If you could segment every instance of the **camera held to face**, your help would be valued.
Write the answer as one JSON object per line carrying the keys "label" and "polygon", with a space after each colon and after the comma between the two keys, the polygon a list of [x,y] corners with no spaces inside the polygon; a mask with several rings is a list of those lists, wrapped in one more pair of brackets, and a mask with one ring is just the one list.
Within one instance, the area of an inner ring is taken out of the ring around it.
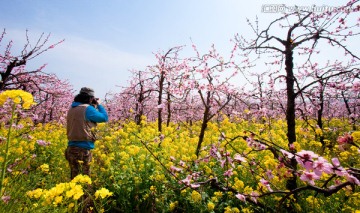
{"label": "camera held to face", "polygon": [[98,102],[99,98],[93,98],[91,104],[94,105],[98,105]]}

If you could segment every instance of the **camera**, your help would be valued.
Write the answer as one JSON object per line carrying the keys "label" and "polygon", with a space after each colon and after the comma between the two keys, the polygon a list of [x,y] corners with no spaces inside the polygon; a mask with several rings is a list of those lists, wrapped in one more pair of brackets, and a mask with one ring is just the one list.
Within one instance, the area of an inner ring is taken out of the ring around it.
{"label": "camera", "polygon": [[98,102],[99,98],[95,98],[93,99],[91,104],[94,105],[98,105]]}

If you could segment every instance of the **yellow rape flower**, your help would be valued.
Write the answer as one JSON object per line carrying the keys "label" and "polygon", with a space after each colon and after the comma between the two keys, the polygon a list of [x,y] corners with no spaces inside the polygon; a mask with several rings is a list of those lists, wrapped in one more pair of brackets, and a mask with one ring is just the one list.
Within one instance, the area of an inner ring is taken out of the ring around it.
{"label": "yellow rape flower", "polygon": [[247,186],[246,186],[244,190],[244,193],[247,194],[251,194],[251,192],[255,191],[251,188],[253,187]]}
{"label": "yellow rape flower", "polygon": [[232,206],[227,206],[226,208],[225,206],[224,213],[232,213],[236,211],[232,211],[234,210],[230,207]]}
{"label": "yellow rape flower", "polygon": [[16,104],[22,104],[22,107],[25,109],[29,109],[31,106],[36,104],[33,99],[33,96],[29,93],[22,90],[8,90],[1,93],[0,94],[0,106],[1,106],[9,99],[10,99]]}
{"label": "yellow rape flower", "polygon": [[322,129],[318,128],[316,128],[315,133],[320,136],[324,135],[323,134],[323,133]]}
{"label": "yellow rape flower", "polygon": [[252,213],[253,211],[252,210],[247,208],[243,208],[242,211],[244,213]]}
{"label": "yellow rape flower", "polygon": [[76,176],[71,182],[76,183],[83,183],[92,184],[91,178],[89,176],[80,174]]}
{"label": "yellow rape flower", "polygon": [[237,178],[235,178],[235,182],[233,186],[234,186],[235,189],[239,191],[243,189],[244,188],[244,184],[243,181],[242,181]]}
{"label": "yellow rape flower", "polygon": [[68,206],[69,209],[73,208],[75,205],[74,203],[70,203]]}
{"label": "yellow rape flower", "polygon": [[62,202],[63,197],[61,196],[57,196],[57,198],[56,196],[53,203],[55,207],[56,206],[60,203]]}
{"label": "yellow rape flower", "polygon": [[174,201],[176,202],[171,202],[169,206],[169,210],[172,211],[175,209],[178,204],[178,201]]}
{"label": "yellow rape flower", "polygon": [[95,192],[95,198],[98,199],[99,197],[103,199],[109,196],[112,196],[113,193],[109,191],[109,190],[105,188],[102,188],[98,190]]}
{"label": "yellow rape flower", "polygon": [[218,197],[216,198],[221,198],[223,195],[223,193],[219,191],[218,192],[214,192],[214,196]]}
{"label": "yellow rape flower", "polygon": [[29,191],[25,194],[31,198],[36,198],[36,199],[40,198],[41,194],[42,196],[43,190],[44,189],[38,188],[32,191]]}
{"label": "yellow rape flower", "polygon": [[294,142],[293,145],[296,151],[297,150],[301,150],[301,146],[298,142]]}
{"label": "yellow rape flower", "polygon": [[226,208],[225,206],[224,213],[231,213],[231,207],[227,206]]}
{"label": "yellow rape flower", "polygon": [[306,199],[307,202],[314,208],[320,208],[320,203],[319,205],[318,199],[312,196],[308,196]]}
{"label": "yellow rape flower", "polygon": [[71,189],[66,192],[66,197],[69,197],[67,198],[73,197],[74,200],[78,200],[84,193],[81,186],[79,185],[73,184],[75,183],[70,183],[69,185]]}
{"label": "yellow rape flower", "polygon": [[47,173],[49,172],[49,165],[47,164],[42,164],[39,168],[42,172]]}
{"label": "yellow rape flower", "polygon": [[353,137],[353,141],[356,143],[360,143],[360,131],[356,131],[352,133],[351,136]]}
{"label": "yellow rape flower", "polygon": [[97,126],[98,128],[102,128],[106,126],[106,123],[98,123]]}
{"label": "yellow rape flower", "polygon": [[218,198],[214,196],[212,198],[211,196],[211,201],[215,202],[215,203],[219,202]]}
{"label": "yellow rape flower", "polygon": [[231,209],[233,213],[240,213],[240,210],[238,208],[234,207]]}
{"label": "yellow rape flower", "polygon": [[204,170],[206,174],[211,174],[212,173],[212,169],[210,167],[206,166],[205,165]]}
{"label": "yellow rape flower", "polygon": [[156,187],[155,186],[151,186],[150,189],[152,191],[156,191]]}
{"label": "yellow rape flower", "polygon": [[196,191],[193,191],[191,195],[192,200],[196,203],[201,201],[202,198],[200,193]]}
{"label": "yellow rape flower", "polygon": [[215,206],[215,204],[214,203],[210,201],[211,202],[208,202],[207,206],[207,210],[210,211],[214,210]]}

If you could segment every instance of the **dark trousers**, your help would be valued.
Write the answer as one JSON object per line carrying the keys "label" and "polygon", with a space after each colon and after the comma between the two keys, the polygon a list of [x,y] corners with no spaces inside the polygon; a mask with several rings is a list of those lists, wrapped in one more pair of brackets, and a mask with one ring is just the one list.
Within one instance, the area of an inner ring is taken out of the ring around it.
{"label": "dark trousers", "polygon": [[91,151],[83,148],[71,146],[68,146],[65,152],[65,157],[68,162],[71,170],[71,179],[72,179],[77,176],[77,175],[82,174],[90,176],[90,167],[89,163],[90,163],[92,159],[92,155]]}

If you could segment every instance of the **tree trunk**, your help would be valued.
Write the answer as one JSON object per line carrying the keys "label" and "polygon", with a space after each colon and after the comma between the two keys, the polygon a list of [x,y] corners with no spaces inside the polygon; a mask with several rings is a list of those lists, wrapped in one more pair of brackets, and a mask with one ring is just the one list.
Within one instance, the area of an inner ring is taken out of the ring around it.
{"label": "tree trunk", "polygon": [[[162,100],[163,86],[165,78],[165,73],[166,72],[162,71],[161,72],[159,83],[159,88],[158,101],[158,105],[159,107],[162,103]],[[162,131],[162,107],[158,108],[158,132],[161,133]]]}
{"label": "tree trunk", "polygon": [[8,79],[11,74],[12,70],[16,67],[18,67],[26,64],[26,60],[25,59],[21,60],[15,59],[16,60],[12,61],[7,65],[6,70],[5,72],[0,73],[1,77],[0,84],[0,91],[6,90],[5,89],[6,83]]}
{"label": "tree trunk", "polygon": [[206,104],[204,100],[205,109],[204,111],[203,118],[201,128],[199,136],[198,145],[197,144],[196,155],[198,158],[200,150],[201,149],[201,145],[204,139],[205,133],[207,126],[208,121],[209,121],[210,105],[210,93],[208,90],[206,100]]}
{"label": "tree trunk", "polygon": [[[144,95],[144,90],[143,85],[141,79],[140,82],[140,86],[139,97],[136,104],[135,113],[136,111],[135,120],[136,124],[139,125],[141,124],[141,118],[143,115],[144,114],[142,105],[145,98]],[[140,74],[139,77],[140,79]]]}
{"label": "tree trunk", "polygon": [[348,100],[345,96],[344,92],[341,92],[341,94],[342,96],[347,110],[350,118],[352,122],[352,125],[353,131],[357,131],[355,130],[357,129],[355,124],[356,123],[355,118],[351,116],[352,113],[349,105]]}
{"label": "tree trunk", "polygon": [[199,137],[198,143],[196,151],[196,155],[198,158],[200,150],[201,149],[201,145],[204,139],[205,133],[207,126],[208,120],[207,120],[209,112],[210,112],[210,107],[206,106],[204,113],[203,119],[200,132]]}
{"label": "tree trunk", "polygon": [[[324,94],[323,84],[322,87],[320,91],[320,95],[319,99],[320,101],[320,105],[317,116],[317,124],[320,129],[323,130],[323,123],[322,118],[324,107]],[[319,137],[320,142],[322,145],[321,152],[321,156],[324,152],[326,147],[326,145],[324,141],[324,137],[325,136],[321,135]]]}
{"label": "tree trunk", "polygon": [[[289,147],[296,141],[295,124],[296,126],[295,119],[295,94],[294,87],[295,79],[293,71],[293,52],[291,48],[291,44],[290,42],[286,45],[285,56],[285,62],[287,93],[287,106],[286,111],[287,131],[288,143]],[[297,180],[295,172],[297,169],[297,163],[294,157],[291,160],[291,165],[294,172],[293,173],[293,177],[292,177],[288,180],[286,185],[288,190],[293,190],[297,188]]]}
{"label": "tree trunk", "polygon": [[[171,117],[171,95],[169,91],[167,93],[167,114],[168,112],[167,117],[167,123],[166,121],[167,127],[170,125]],[[168,89],[170,86],[170,82],[168,82]]]}

